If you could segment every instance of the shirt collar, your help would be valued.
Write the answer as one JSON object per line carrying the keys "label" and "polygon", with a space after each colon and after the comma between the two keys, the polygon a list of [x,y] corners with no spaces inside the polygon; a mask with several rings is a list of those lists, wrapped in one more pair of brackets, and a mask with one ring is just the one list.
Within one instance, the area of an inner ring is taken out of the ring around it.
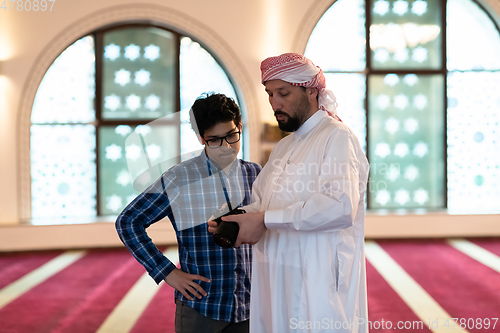
{"label": "shirt collar", "polygon": [[311,130],[324,118],[328,116],[327,113],[321,110],[318,110],[308,119],[301,125],[301,127],[294,132],[296,138],[300,138],[306,134]]}
{"label": "shirt collar", "polygon": [[[208,166],[210,170],[209,173],[214,174],[218,173],[223,171],[221,167],[216,163],[212,160],[209,157],[204,149],[201,155],[203,160]],[[236,158],[234,162],[232,164],[229,172],[228,175],[232,174],[237,168],[239,166],[240,162],[239,158]]]}

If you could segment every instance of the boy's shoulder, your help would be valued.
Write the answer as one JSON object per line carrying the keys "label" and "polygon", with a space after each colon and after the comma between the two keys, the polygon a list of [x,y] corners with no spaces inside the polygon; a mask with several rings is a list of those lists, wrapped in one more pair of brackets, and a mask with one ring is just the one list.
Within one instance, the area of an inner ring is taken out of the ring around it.
{"label": "boy's shoulder", "polygon": [[170,179],[174,181],[186,180],[192,178],[197,178],[204,175],[202,174],[207,171],[205,171],[205,165],[199,155],[195,157],[184,161],[183,161],[178,164],[173,166],[166,171],[163,176]]}
{"label": "boy's shoulder", "polygon": [[248,169],[254,169],[258,171],[259,173],[262,168],[258,163],[248,161],[241,159],[239,159],[240,164],[243,168]]}

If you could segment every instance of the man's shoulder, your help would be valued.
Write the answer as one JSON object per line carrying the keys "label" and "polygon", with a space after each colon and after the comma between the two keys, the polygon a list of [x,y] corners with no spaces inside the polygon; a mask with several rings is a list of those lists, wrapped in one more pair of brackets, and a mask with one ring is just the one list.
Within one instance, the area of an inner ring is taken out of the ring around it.
{"label": "man's shoulder", "polygon": [[335,119],[328,117],[326,121],[322,122],[319,128],[320,131],[323,131],[330,135],[335,134],[344,135],[352,137],[356,137],[354,133],[350,127],[344,123]]}
{"label": "man's shoulder", "polygon": [[331,117],[325,117],[325,119],[320,123],[325,127],[339,129],[344,130],[348,130],[350,129],[348,125],[347,125],[343,122],[338,120]]}

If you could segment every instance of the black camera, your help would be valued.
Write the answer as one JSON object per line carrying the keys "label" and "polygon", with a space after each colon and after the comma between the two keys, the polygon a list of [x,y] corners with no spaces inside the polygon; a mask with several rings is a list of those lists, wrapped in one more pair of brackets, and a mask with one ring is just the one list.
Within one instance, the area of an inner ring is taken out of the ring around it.
{"label": "black camera", "polygon": [[213,238],[216,244],[223,248],[230,248],[234,247],[235,242],[236,242],[239,231],[239,223],[235,222],[222,221],[221,217],[232,215],[242,214],[246,213],[243,209],[236,208],[221,216],[214,220],[218,223],[218,227],[216,233],[214,233]]}

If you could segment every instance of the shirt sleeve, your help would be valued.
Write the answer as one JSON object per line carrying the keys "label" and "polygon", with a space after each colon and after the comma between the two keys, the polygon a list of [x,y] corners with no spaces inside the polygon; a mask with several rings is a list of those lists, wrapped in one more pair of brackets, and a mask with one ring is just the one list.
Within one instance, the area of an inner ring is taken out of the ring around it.
{"label": "shirt sleeve", "polygon": [[158,285],[177,266],[173,263],[160,252],[146,232],[146,228],[168,215],[172,216],[171,200],[175,199],[176,191],[168,191],[175,196],[169,200],[165,186],[172,186],[172,181],[164,175],[130,203],[117,218],[115,225],[120,239],[140,264],[144,266],[146,270]]}
{"label": "shirt sleeve", "polygon": [[357,155],[357,139],[347,130],[338,128],[333,131],[325,145],[322,166],[320,173],[313,179],[320,185],[306,200],[297,201],[283,209],[275,210],[269,210],[265,212],[265,224],[268,229],[289,229],[301,231],[338,231],[349,227],[353,225],[360,200],[360,177],[361,167]]}

